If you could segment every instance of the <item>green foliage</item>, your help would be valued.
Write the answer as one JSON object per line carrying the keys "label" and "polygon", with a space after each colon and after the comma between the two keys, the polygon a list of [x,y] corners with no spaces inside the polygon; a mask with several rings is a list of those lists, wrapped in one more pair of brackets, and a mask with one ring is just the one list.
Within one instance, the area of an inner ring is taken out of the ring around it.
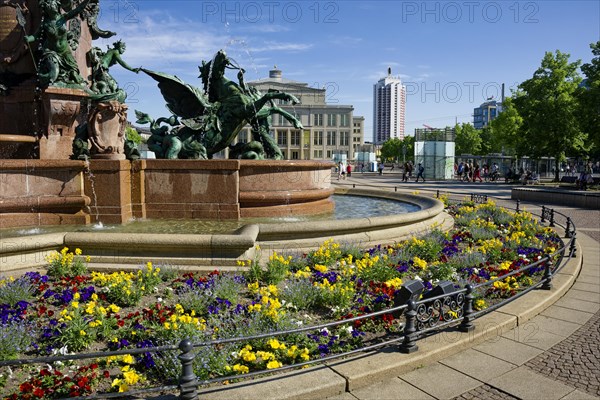
{"label": "green foliage", "polygon": [[315,304],[319,297],[320,289],[313,285],[310,279],[302,278],[297,278],[295,279],[290,279],[282,289],[280,295],[281,299],[292,306],[295,310],[302,311],[307,310]]}
{"label": "green foliage", "polygon": [[125,130],[125,139],[134,143],[137,145],[141,144],[143,141],[143,139],[136,129],[130,126],[127,126]]}
{"label": "green foliage", "polygon": [[398,138],[392,138],[383,143],[381,150],[381,157],[383,161],[392,162],[394,161],[401,162],[403,161],[403,154],[406,158],[406,161],[414,159],[414,143],[415,139],[414,136],[407,136],[401,140]]}
{"label": "green foliage", "polygon": [[521,126],[523,125],[523,119],[514,105],[514,101],[511,97],[504,99],[503,106],[503,110],[490,124],[493,141],[497,142],[505,154],[510,155],[516,155],[521,156],[525,155],[525,147],[521,145],[523,138],[520,133]]}
{"label": "green foliage", "polygon": [[19,353],[23,353],[29,349],[33,343],[32,340],[35,336],[31,322],[24,320],[19,321],[14,321],[4,324],[0,324],[0,361],[16,359]]}
{"label": "green foliage", "polygon": [[579,103],[576,95],[581,79],[577,71],[581,61],[569,62],[569,54],[563,53],[557,50],[555,54],[546,52],[541,64],[532,77],[519,85],[520,92],[515,99],[515,105],[524,122],[521,131],[528,155],[535,158],[546,156],[551,156],[555,158],[555,179],[558,180],[559,168],[560,161],[564,160],[566,155],[583,154],[587,149],[587,135],[581,129],[578,114]]}
{"label": "green foliage", "polygon": [[76,249],[74,253],[68,251],[70,250],[66,247],[59,252],[54,251],[47,256],[46,257],[46,261],[50,264],[47,268],[47,275],[54,277],[73,277],[85,275],[87,272],[87,264],[88,258],[81,256],[82,253],[80,249]]}
{"label": "green foliage", "polygon": [[22,277],[14,280],[8,279],[0,279],[0,304],[6,304],[13,308],[19,301],[32,302],[35,296],[36,290],[29,279],[25,277]]}
{"label": "green foliage", "polygon": [[580,108],[579,112],[582,130],[587,134],[591,145],[590,154],[596,158],[600,158],[600,40],[595,43],[591,43],[590,47],[594,56],[590,63],[583,64],[581,68],[586,78],[579,90],[578,96],[580,101]]}
{"label": "green foliage", "polygon": [[262,281],[268,284],[276,285],[285,279],[290,271],[290,263],[292,259],[292,256],[284,257],[274,252],[269,258],[269,260],[266,265],[266,268],[263,272]]}
{"label": "green foliage", "polygon": [[455,127],[455,154],[459,155],[464,154],[478,155],[481,154],[482,146],[482,141],[480,133],[469,123],[462,123],[462,125],[458,124]]}
{"label": "green foliage", "polygon": [[244,284],[240,283],[240,281],[235,279],[232,275],[220,274],[214,278],[214,285],[212,289],[212,296],[215,300],[217,298],[221,299],[226,300],[234,304],[238,303],[241,293],[245,286]]}

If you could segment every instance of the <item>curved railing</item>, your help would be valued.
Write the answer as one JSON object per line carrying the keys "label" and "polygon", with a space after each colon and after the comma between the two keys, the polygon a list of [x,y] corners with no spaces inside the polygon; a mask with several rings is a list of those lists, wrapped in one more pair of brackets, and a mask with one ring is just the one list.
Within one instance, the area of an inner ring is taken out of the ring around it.
{"label": "curved railing", "polygon": [[[50,363],[124,355],[135,355],[180,350],[178,357],[181,363],[181,374],[178,384],[160,386],[129,391],[125,393],[94,393],[95,398],[117,398],[125,396],[136,396],[168,391],[179,391],[181,399],[198,399],[198,386],[236,379],[245,379],[261,375],[313,365],[394,345],[403,353],[411,353],[418,350],[418,340],[423,337],[450,327],[455,327],[462,332],[470,332],[474,329],[477,318],[489,313],[536,289],[548,290],[552,288],[552,278],[571,258],[576,256],[576,228],[571,218],[560,212],[542,205],[541,214],[535,214],[542,223],[548,222],[548,226],[563,228],[566,240],[561,247],[554,252],[537,261],[506,274],[479,284],[469,284],[457,290],[453,284],[447,285],[440,284],[427,293],[430,295],[420,299],[424,286],[417,281],[410,281],[405,283],[394,301],[394,307],[342,320],[294,329],[249,336],[221,339],[200,343],[192,343],[189,339],[182,340],[179,344],[104,352],[83,353],[71,355],[0,361],[0,367]],[[201,347],[218,345],[320,330],[361,320],[368,319],[391,313],[405,316],[403,333],[395,335],[389,334],[379,342],[341,353],[265,371],[259,371],[204,380],[199,380],[193,372],[194,349]],[[473,305],[474,293],[508,277],[523,273],[538,267],[544,267],[544,272],[539,281],[510,297],[479,311],[475,311]],[[470,201],[476,203],[484,203],[493,197],[480,194],[470,194]],[[466,197],[464,193],[443,192],[444,196],[448,196],[449,201],[458,202]],[[522,212],[520,203],[517,199],[514,210]],[[438,199],[443,193],[438,190],[432,192]],[[557,263],[551,262],[557,257]]]}

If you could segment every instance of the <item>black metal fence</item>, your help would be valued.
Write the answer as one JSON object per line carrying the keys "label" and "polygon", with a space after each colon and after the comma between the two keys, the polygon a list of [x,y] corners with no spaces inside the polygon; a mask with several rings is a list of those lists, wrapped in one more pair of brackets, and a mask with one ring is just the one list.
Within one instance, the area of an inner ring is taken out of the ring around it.
{"label": "black metal fence", "polygon": [[[390,346],[397,346],[398,352],[411,353],[418,350],[418,340],[423,337],[453,326],[462,332],[474,331],[477,318],[491,312],[535,289],[548,290],[552,288],[552,278],[566,263],[570,258],[576,256],[576,228],[571,218],[551,208],[542,205],[542,210],[538,217],[542,223],[548,222],[549,226],[562,228],[566,241],[553,253],[537,261],[506,274],[479,284],[468,284],[457,290],[452,282],[441,282],[422,298],[423,284],[418,281],[409,281],[402,286],[394,301],[394,307],[371,313],[337,321],[295,329],[249,336],[223,339],[200,343],[193,343],[186,338],[177,345],[172,345],[105,352],[84,353],[71,355],[0,361],[0,366],[17,366],[29,364],[41,364],[124,355],[135,355],[180,350],[178,357],[181,364],[181,373],[178,385],[169,385],[133,390],[123,393],[95,393],[94,398],[120,398],[124,396],[145,396],[154,393],[179,391],[179,399],[189,400],[198,398],[198,386],[235,379],[245,379],[268,373],[264,371],[256,371],[241,375],[222,377],[200,381],[193,371],[194,353],[195,349],[205,346],[216,346],[224,344],[319,330],[387,314],[404,315],[404,328],[400,335],[387,337],[380,342],[345,352],[269,370],[269,373],[295,369]],[[538,267],[544,267],[544,273],[540,280],[513,296],[498,302],[481,311],[475,311],[473,303],[475,291],[484,289],[502,280]],[[465,201],[465,193],[442,192],[438,190],[432,193],[436,197],[447,196],[453,202]],[[485,203],[492,197],[480,194],[471,194],[470,198],[472,203]],[[514,210],[518,212],[522,211],[518,199],[514,204]],[[552,262],[556,257],[559,262]]]}

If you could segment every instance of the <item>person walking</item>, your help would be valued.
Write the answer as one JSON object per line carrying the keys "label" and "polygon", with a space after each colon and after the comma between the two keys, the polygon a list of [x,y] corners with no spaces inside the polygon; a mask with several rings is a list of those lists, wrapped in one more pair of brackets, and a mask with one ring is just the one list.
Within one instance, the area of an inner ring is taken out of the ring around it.
{"label": "person walking", "polygon": [[348,164],[346,169],[347,175],[347,177],[351,177],[352,168],[351,164]]}
{"label": "person walking", "polygon": [[483,182],[482,178],[481,177],[481,171],[480,167],[478,163],[475,163],[474,167],[473,178],[473,182],[475,182],[478,178],[479,180],[479,182]]}
{"label": "person walking", "polygon": [[418,163],[417,171],[417,175],[416,182],[420,181],[419,180],[419,177],[423,179],[423,182],[425,182],[424,175],[423,177],[424,172],[424,168],[422,164],[420,163]]}
{"label": "person walking", "polygon": [[407,162],[405,162],[403,166],[402,182],[408,182],[408,175],[409,163]]}
{"label": "person walking", "polygon": [[379,176],[380,175],[382,175],[384,170],[384,164],[382,163],[380,163],[378,167]]}

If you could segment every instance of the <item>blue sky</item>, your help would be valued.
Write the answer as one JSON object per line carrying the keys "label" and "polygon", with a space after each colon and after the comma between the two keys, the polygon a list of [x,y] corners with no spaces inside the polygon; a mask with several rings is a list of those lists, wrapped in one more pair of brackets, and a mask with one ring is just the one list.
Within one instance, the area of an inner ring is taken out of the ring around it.
{"label": "blue sky", "polygon": [[[407,86],[406,134],[411,134],[424,124],[441,127],[459,122],[472,122],[473,108],[492,96],[499,97],[501,84],[505,82],[508,96],[512,87],[533,75],[546,51],[559,50],[587,63],[591,58],[590,43],[600,40],[600,1],[301,1],[278,0],[229,2],[215,1],[102,0],[101,28],[116,31],[117,37],[94,42],[96,46],[104,47],[120,38],[128,44],[123,58],[130,64],[176,75],[191,84],[199,86],[197,67],[204,60],[210,60],[217,50],[223,49],[247,70],[246,80],[264,79],[275,64],[282,71],[284,77],[328,89],[328,103],[354,105],[355,115],[365,116],[366,140],[370,139],[372,131],[372,89],[375,82],[386,75],[388,66]],[[135,108],[157,117],[168,115],[156,84],[147,76],[134,74],[116,66],[111,73],[129,93],[130,119]]]}

